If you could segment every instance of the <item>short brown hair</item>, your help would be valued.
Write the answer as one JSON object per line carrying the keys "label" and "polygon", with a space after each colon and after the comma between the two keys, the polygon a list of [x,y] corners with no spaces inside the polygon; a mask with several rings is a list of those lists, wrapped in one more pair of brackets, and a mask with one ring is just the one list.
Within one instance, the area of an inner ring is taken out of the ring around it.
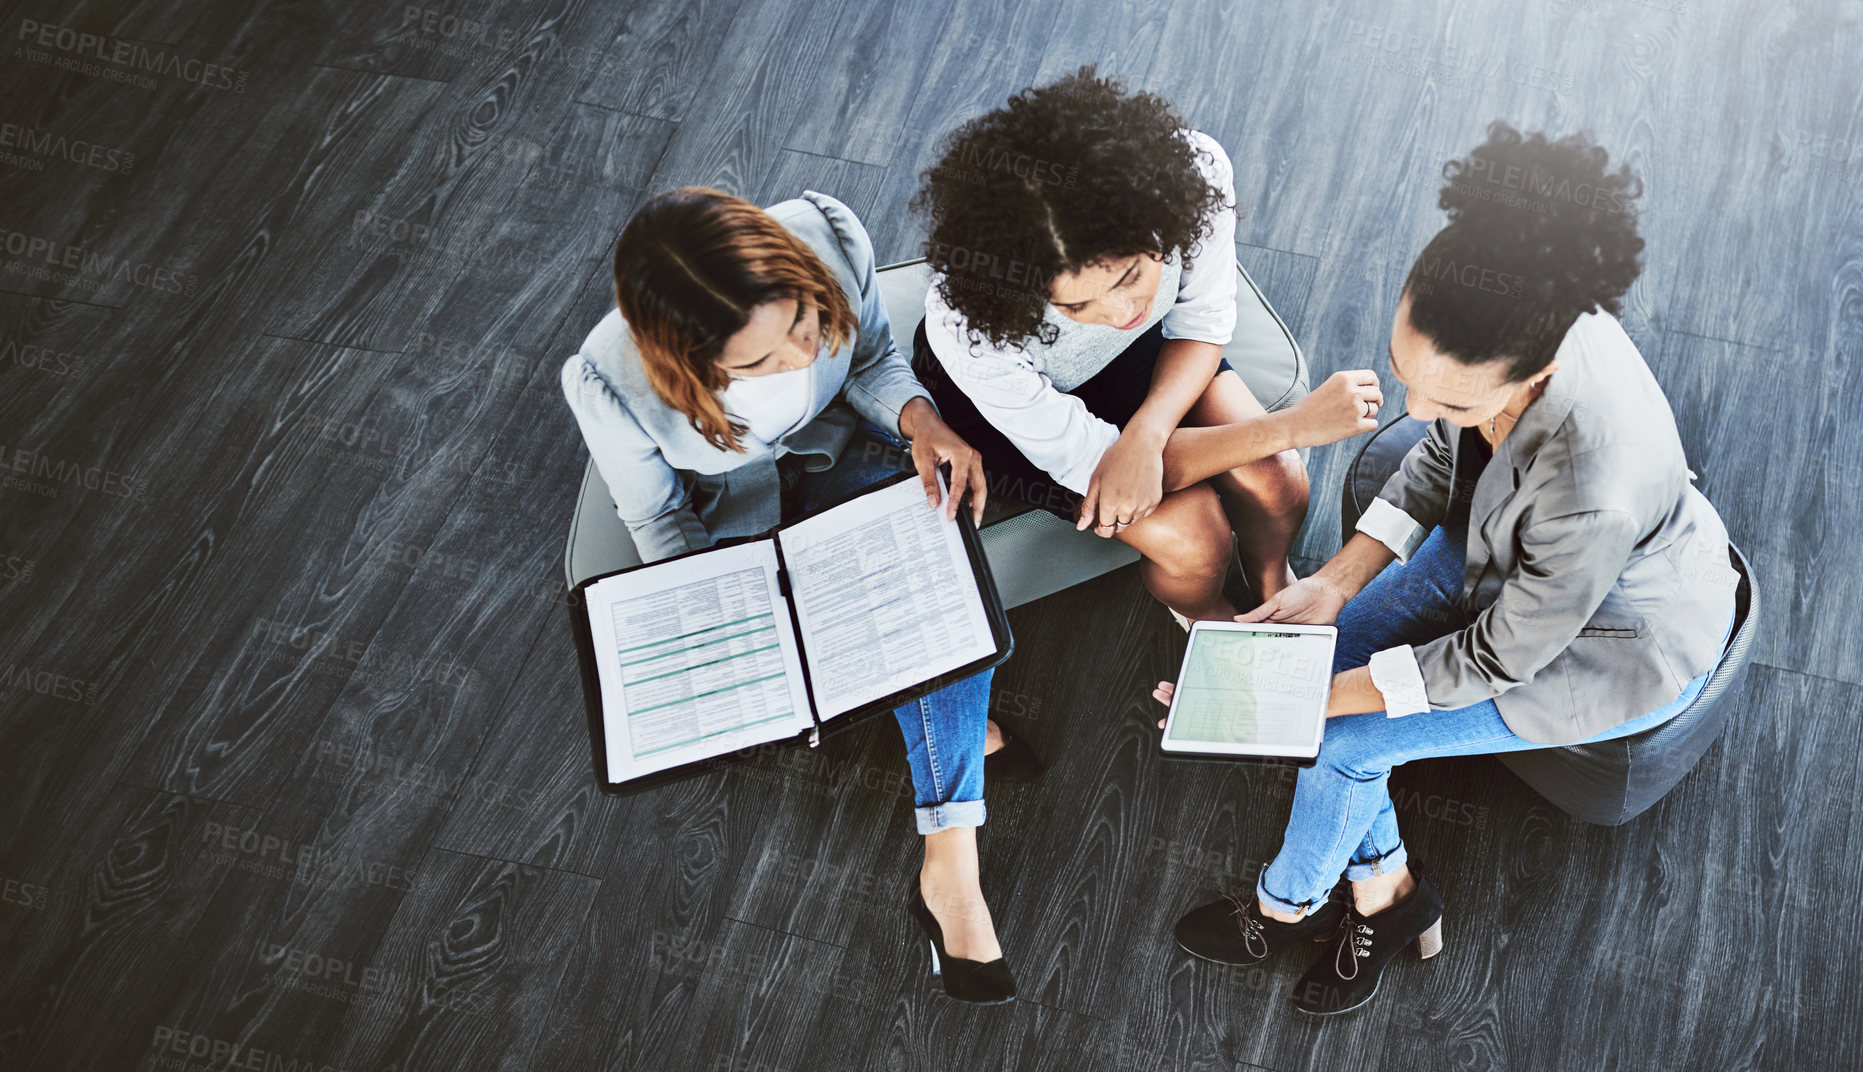
{"label": "short brown hair", "polygon": [[727,416],[719,396],[731,376],[715,364],[727,339],[746,325],[754,307],[788,297],[819,311],[823,346],[836,350],[854,335],[857,322],[839,282],[810,247],[755,204],[712,188],[685,187],[658,194],[637,211],[621,233],[614,254],[615,297],[641,356],[649,383],[666,404],[686,415],[693,428],[718,448],[744,452],[739,439],[747,429]]}

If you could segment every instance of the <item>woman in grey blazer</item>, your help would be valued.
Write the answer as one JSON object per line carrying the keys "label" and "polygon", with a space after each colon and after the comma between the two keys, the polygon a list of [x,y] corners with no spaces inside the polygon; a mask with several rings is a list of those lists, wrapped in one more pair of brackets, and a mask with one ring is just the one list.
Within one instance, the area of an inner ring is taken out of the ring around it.
{"label": "woman in grey blazer", "polygon": [[[981,521],[986,490],[977,454],[946,426],[896,347],[877,283],[872,246],[862,225],[841,201],[812,191],[766,210],[716,190],[688,187],[655,196],[631,219],[617,242],[614,265],[616,303],[562,370],[562,387],[594,460],[645,562],[763,531],[895,473],[899,437],[905,437],[931,506],[940,506],[937,467],[950,465],[950,488],[941,505],[953,519],[967,490],[975,519]],[[980,1004],[1008,1001],[1015,991],[979,887],[975,829],[984,822],[984,757],[994,744],[1025,773],[1034,764],[1026,745],[988,720],[990,673],[985,671],[896,710],[906,744],[926,857],[908,909],[926,931],[947,994]]]}
{"label": "woman in grey blazer", "polygon": [[[1666,397],[1615,316],[1644,246],[1625,204],[1641,186],[1625,166],[1608,173],[1607,154],[1580,135],[1552,142],[1497,123],[1470,157],[1447,164],[1440,202],[1451,218],[1413,264],[1397,306],[1389,347],[1392,375],[1406,387],[1409,414],[1434,424],[1360,520],[1357,533],[1326,566],[1238,620],[1338,624],[1340,641],[1319,762],[1300,773],[1281,850],[1262,872],[1252,899],[1205,904],[1179,920],[1177,938],[1192,953],[1224,962],[1254,963],[1298,939],[1340,935],[1295,987],[1295,1007],[1315,1015],[1343,1012],[1370,1000],[1387,960],[1411,940],[1425,959],[1440,949],[1442,900],[1408,861],[1386,784],[1391,768],[1415,759],[1597,741],[1642,732],[1677,714],[1701,691],[1732,626],[1735,583],[1722,520],[1694,486]],[[1342,873],[1352,888],[1350,905],[1328,900]]]}

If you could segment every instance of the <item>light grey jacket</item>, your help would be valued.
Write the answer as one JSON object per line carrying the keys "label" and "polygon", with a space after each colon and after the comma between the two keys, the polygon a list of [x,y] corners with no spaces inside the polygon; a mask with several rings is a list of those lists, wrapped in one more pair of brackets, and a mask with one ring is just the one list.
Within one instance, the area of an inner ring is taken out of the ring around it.
{"label": "light grey jacket", "polygon": [[764,450],[746,440],[746,454],[716,448],[691,426],[686,416],[666,405],[649,385],[637,350],[618,310],[611,310],[562,368],[561,385],[591,454],[645,562],[711,546],[716,539],[757,534],[780,522],[780,482],[775,460],[796,452],[810,471],[831,468],[862,417],[897,437],[899,412],[913,397],[930,397],[898,351],[878,285],[870,236],[849,208],[829,195],[806,190],[802,195],[765,210],[815,251],[840,283],[859,322],[854,339],[816,361],[816,392],[805,423]]}
{"label": "light grey jacket", "polygon": [[[1579,318],[1556,351],[1559,367],[1474,484],[1462,601],[1473,624],[1414,649],[1431,709],[1454,709],[1492,698],[1508,727],[1526,740],[1549,745],[1575,742],[1666,706],[1718,660],[1732,611],[1737,576],[1729,563],[1726,531],[1714,507],[1693,487],[1668,400],[1616,318],[1595,312]],[[1445,514],[1459,463],[1460,429],[1438,420],[1378,495],[1412,520],[1400,553],[1407,558]]]}

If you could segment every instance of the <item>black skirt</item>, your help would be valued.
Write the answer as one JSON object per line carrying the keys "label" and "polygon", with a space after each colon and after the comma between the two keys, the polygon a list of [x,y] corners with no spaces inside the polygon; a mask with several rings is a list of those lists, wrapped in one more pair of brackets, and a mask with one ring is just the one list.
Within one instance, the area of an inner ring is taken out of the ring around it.
{"label": "black skirt", "polygon": [[[932,396],[944,422],[982,455],[990,496],[1016,500],[1045,510],[1073,524],[1083,497],[1055,481],[1049,473],[1034,464],[978,411],[966,394],[948,378],[931,349],[922,321],[913,336],[913,371]],[[1089,412],[1123,430],[1150,393],[1153,373],[1164,338],[1161,320],[1133,341],[1127,348],[1088,380],[1066,393],[1083,400]],[[1226,359],[1219,364],[1218,372],[1231,369]]]}

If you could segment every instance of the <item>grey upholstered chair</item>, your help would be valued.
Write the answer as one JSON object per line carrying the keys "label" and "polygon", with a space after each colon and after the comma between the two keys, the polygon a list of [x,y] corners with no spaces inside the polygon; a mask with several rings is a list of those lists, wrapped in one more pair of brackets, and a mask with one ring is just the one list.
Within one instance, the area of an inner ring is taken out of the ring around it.
{"label": "grey upholstered chair", "polygon": [[[1621,825],[1655,804],[1683,778],[1719,736],[1731,706],[1721,701],[1743,675],[1760,619],[1760,602],[1750,566],[1740,550],[1729,544],[1731,565],[1739,573],[1735,625],[1722,659],[1696,700],[1672,719],[1642,734],[1594,744],[1500,754],[1497,758],[1554,805],[1576,818],[1602,825]],[[1404,416],[1373,433],[1353,460],[1342,487],[1341,540],[1349,540],[1363,511],[1429,425]]]}
{"label": "grey upholstered chair", "polygon": [[[1137,553],[1118,541],[1080,532],[1046,511],[991,495],[980,535],[1005,607],[1019,606],[1136,561]],[[1234,337],[1223,353],[1257,398],[1271,411],[1287,407],[1306,395],[1309,387],[1306,360],[1292,335],[1239,264],[1238,321]],[[570,589],[586,579],[640,562],[631,539],[593,462],[587,463],[566,546],[565,577]],[[909,360],[914,330],[921,320],[930,271],[921,259],[883,267],[877,272],[896,340]]]}

